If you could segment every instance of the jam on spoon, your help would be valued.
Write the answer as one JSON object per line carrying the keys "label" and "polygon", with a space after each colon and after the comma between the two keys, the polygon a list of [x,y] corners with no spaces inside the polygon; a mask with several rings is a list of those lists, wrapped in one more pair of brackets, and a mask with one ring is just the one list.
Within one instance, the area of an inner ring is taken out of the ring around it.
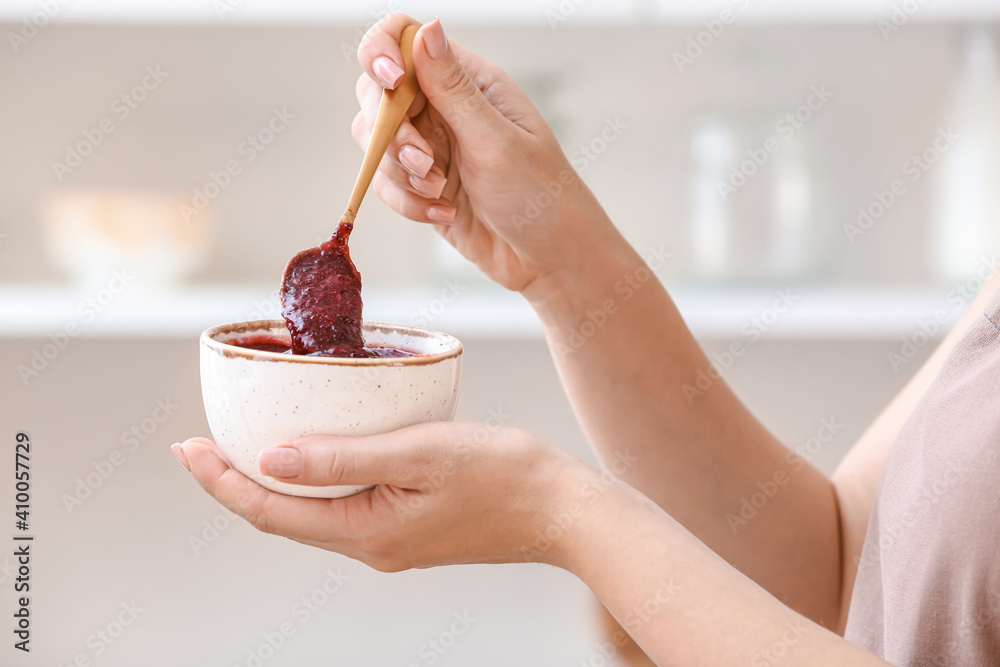
{"label": "jam on spoon", "polygon": [[365,347],[361,329],[362,317],[361,281],[360,274],[351,260],[347,243],[353,224],[342,221],[334,235],[320,246],[302,251],[290,260],[285,270],[280,290],[282,313],[291,335],[293,354],[363,358],[379,356]]}
{"label": "jam on spoon", "polygon": [[320,246],[300,252],[291,259],[285,269],[280,290],[283,315],[291,335],[293,354],[367,358],[381,356],[366,347],[361,328],[362,320],[361,277],[349,256],[348,241],[358,210],[383,156],[415,97],[419,87],[416,78],[412,56],[412,45],[417,26],[407,26],[401,33],[400,49],[405,65],[403,77],[394,90],[384,91],[364,159],[347,207],[335,234]]}

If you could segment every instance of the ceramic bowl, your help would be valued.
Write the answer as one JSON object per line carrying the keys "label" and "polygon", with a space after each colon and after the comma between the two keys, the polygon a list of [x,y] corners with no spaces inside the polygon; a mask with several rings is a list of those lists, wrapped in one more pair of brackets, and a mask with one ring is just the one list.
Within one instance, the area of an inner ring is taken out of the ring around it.
{"label": "ceramic bowl", "polygon": [[220,325],[204,331],[200,339],[200,361],[202,392],[208,423],[216,443],[231,466],[268,489],[296,496],[331,498],[347,496],[369,487],[361,486],[310,486],[290,484],[259,474],[256,455],[261,450],[307,434],[362,435],[382,433],[420,422],[450,420],[454,414],[458,393],[462,346],[456,338],[439,332],[407,326],[367,322],[362,326],[367,347],[400,348],[417,354],[409,357],[363,359],[305,356],[255,350],[237,346],[238,341],[264,337],[291,341],[284,320],[263,320]]}

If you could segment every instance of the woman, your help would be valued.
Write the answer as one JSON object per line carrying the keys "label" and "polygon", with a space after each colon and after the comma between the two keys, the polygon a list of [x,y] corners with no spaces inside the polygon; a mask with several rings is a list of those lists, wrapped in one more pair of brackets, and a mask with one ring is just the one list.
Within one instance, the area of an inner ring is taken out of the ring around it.
{"label": "woman", "polygon": [[[260,472],[298,485],[375,484],[372,490],[341,500],[304,499],[269,492],[228,467],[211,441],[195,437],[173,450],[207,492],[260,529],[350,556],[384,572],[459,563],[542,562],[565,568],[583,580],[657,664],[751,665],[792,664],[996,664],[1000,659],[1000,563],[992,551],[1000,542],[996,479],[1000,469],[996,389],[1000,350],[1000,303],[988,301],[1000,284],[993,279],[946,341],[855,445],[830,481],[784,447],[744,407],[713,370],[664,290],[572,169],[552,133],[522,91],[492,64],[448,41],[438,19],[421,27],[414,42],[415,67],[423,92],[396,136],[373,183],[376,193],[400,214],[433,227],[496,282],[522,294],[536,310],[576,413],[607,471],[600,473],[526,432],[477,424],[429,423],[371,437],[310,436],[261,451]],[[393,88],[402,76],[399,35],[414,20],[394,14],[373,28],[362,43],[355,139],[365,147],[383,87]],[[750,518],[740,514],[741,499],[763,490],[767,503]]]}

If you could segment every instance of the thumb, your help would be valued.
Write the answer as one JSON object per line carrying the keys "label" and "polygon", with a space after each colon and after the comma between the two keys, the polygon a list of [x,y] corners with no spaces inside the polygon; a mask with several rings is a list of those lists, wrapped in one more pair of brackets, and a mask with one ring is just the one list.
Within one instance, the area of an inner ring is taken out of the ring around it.
{"label": "thumb", "polygon": [[476,136],[482,138],[484,132],[497,133],[505,126],[506,120],[486,98],[449,43],[438,17],[420,28],[414,39],[413,52],[414,64],[421,89],[429,101],[444,118],[460,141],[470,141]]}
{"label": "thumb", "polygon": [[406,488],[417,488],[425,477],[433,458],[430,449],[435,439],[433,425],[419,424],[388,433],[364,436],[309,435],[298,438],[278,446],[261,450],[258,455],[258,466],[262,474],[292,483],[314,486],[341,485],[373,485],[386,484]]}

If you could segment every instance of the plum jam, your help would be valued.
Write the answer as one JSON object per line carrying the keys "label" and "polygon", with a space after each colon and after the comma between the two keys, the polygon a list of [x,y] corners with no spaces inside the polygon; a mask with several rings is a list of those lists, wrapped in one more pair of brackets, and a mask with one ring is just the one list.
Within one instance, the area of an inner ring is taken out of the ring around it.
{"label": "plum jam", "polygon": [[299,253],[288,263],[280,289],[283,316],[291,336],[293,354],[363,358],[381,356],[365,346],[361,330],[362,318],[361,277],[350,257],[347,243],[354,224],[341,222],[335,234],[320,246]]}
{"label": "plum jam", "polygon": [[[284,340],[271,336],[262,335],[240,338],[229,342],[229,344],[248,349],[260,351],[284,354],[293,354],[292,347]],[[387,347],[364,348],[374,354],[365,355],[370,358],[400,358],[418,356],[418,353],[400,348]],[[309,356],[339,356],[327,354],[314,353]]]}

